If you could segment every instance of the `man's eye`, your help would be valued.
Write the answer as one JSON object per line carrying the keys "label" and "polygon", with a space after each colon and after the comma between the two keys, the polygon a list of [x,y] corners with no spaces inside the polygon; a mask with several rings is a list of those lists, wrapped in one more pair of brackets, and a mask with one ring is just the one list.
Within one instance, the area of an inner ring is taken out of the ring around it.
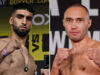
{"label": "man's eye", "polygon": [[17,17],[18,18],[20,19],[24,17],[24,15],[18,14]]}
{"label": "man's eye", "polygon": [[76,20],[79,21],[83,21],[83,19],[79,18],[81,19]]}
{"label": "man's eye", "polygon": [[30,17],[27,17],[27,20],[32,21],[32,17],[28,16]]}
{"label": "man's eye", "polygon": [[67,22],[73,21],[70,19],[66,19]]}

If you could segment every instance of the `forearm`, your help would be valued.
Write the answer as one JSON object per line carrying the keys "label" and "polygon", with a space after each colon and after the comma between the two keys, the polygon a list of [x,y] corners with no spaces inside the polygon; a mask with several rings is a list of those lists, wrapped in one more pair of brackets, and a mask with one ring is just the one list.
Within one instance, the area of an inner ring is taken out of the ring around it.
{"label": "forearm", "polygon": [[2,47],[4,48],[0,48],[1,49],[0,52],[0,64],[2,62],[4,58],[16,50],[20,49],[21,45],[19,42],[13,39],[11,39],[7,42],[5,43],[7,44]]}
{"label": "forearm", "polygon": [[51,71],[50,75],[60,75],[59,70],[59,68],[58,67],[53,65]]}
{"label": "forearm", "polygon": [[7,48],[3,48],[5,49],[0,50],[0,64],[6,56],[13,52],[13,50],[7,50]]}
{"label": "forearm", "polygon": [[94,61],[100,68],[100,51],[99,49],[94,57]]}
{"label": "forearm", "polygon": [[100,57],[96,57],[94,60],[94,61],[100,68]]}
{"label": "forearm", "polygon": [[4,56],[1,50],[0,53],[0,64],[4,58]]}
{"label": "forearm", "polygon": [[49,71],[50,73],[49,69],[41,69],[41,75],[49,75]]}

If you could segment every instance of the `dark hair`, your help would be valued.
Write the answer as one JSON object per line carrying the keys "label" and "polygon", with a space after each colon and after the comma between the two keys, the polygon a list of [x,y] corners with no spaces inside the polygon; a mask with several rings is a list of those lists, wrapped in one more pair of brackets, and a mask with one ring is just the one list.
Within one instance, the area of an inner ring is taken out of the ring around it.
{"label": "dark hair", "polygon": [[71,7],[81,7],[85,9],[88,14],[89,14],[89,11],[88,10],[84,5],[80,4],[73,4],[69,6],[68,7],[67,9]]}
{"label": "dark hair", "polygon": [[23,9],[24,9],[32,13],[33,14],[34,14],[34,10],[31,4],[24,3],[20,3],[15,5],[14,5],[11,12],[11,16],[16,10]]}

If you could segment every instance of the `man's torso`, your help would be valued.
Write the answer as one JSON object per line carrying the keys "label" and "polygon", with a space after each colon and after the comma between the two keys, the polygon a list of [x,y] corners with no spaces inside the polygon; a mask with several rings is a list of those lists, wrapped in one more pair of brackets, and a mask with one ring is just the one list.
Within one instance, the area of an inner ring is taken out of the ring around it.
{"label": "man's torso", "polygon": [[[95,64],[93,60],[90,60],[84,51],[78,51],[73,53],[67,58],[69,59],[64,60],[60,65],[60,71],[61,75],[100,75],[100,70],[99,66]],[[89,46],[95,48],[96,46],[96,44],[94,45]]]}
{"label": "man's torso", "polygon": [[[28,57],[29,57],[28,66],[29,69],[28,72],[26,72],[24,71],[25,65],[25,60],[20,50],[16,50],[4,58],[2,62],[0,64],[0,75],[34,75],[34,73],[36,69],[36,65],[33,59],[30,55],[30,53]],[[0,50],[5,46],[7,41],[6,39],[6,43],[5,41],[4,45],[2,45],[2,48],[0,46]],[[0,41],[0,43],[1,43],[1,42]]]}

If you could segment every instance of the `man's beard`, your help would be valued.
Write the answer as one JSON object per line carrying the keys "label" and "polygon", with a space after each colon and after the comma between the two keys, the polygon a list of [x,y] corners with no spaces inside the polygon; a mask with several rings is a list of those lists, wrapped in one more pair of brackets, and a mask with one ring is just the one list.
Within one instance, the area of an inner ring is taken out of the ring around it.
{"label": "man's beard", "polygon": [[30,30],[29,29],[27,30],[20,30],[17,26],[13,25],[13,29],[16,34],[21,37],[23,37],[27,36],[27,35]]}

